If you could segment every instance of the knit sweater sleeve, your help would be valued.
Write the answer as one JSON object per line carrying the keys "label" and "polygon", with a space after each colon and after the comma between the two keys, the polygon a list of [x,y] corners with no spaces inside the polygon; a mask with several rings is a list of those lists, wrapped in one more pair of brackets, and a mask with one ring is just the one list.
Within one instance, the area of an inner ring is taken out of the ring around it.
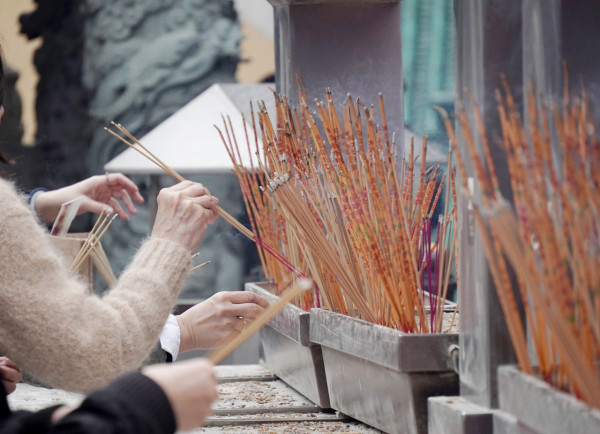
{"label": "knit sweater sleeve", "polygon": [[5,354],[25,369],[53,386],[84,393],[98,387],[125,371],[135,369],[139,366],[157,341],[164,322],[174,306],[176,297],[191,267],[191,253],[182,246],[168,240],[151,238],[145,241],[114,287],[102,297],[88,293],[82,282],[68,273],[68,264],[49,243],[43,229],[38,226],[10,183],[0,180],[0,308],[0,353]]}

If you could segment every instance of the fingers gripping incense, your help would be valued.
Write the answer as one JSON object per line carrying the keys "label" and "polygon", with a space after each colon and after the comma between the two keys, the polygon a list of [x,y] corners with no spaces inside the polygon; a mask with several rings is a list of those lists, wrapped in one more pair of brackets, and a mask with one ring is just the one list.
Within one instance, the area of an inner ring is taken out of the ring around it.
{"label": "fingers gripping incense", "polygon": [[313,285],[311,281],[307,279],[299,279],[288,288],[279,298],[276,302],[263,311],[263,312],[238,334],[236,334],[229,338],[216,349],[206,356],[215,365],[222,361],[252,335],[262,327],[279,312],[290,302],[305,292],[311,289]]}
{"label": "fingers gripping incense", "polygon": [[[155,164],[172,177],[179,182],[184,181],[183,177],[152,153],[124,127],[122,125],[110,122],[119,132],[123,134],[126,138],[107,128],[104,128],[108,133],[139,153]],[[217,213],[231,225],[248,238],[254,242],[261,243],[264,248],[264,243],[247,228],[228,213],[220,207],[217,207]],[[284,255],[277,255],[276,258],[281,261],[285,261]],[[276,252],[273,248],[265,250],[272,254]],[[285,266],[295,269],[290,263],[286,261]],[[301,271],[296,270],[298,275],[302,275]]]}

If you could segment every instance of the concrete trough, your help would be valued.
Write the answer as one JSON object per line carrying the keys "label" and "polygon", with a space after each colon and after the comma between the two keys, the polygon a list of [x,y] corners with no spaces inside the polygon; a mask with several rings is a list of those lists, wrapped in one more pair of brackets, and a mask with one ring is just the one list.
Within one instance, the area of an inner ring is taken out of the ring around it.
{"label": "concrete trough", "polygon": [[516,366],[507,365],[498,367],[498,378],[499,404],[501,410],[512,415],[532,433],[547,434],[557,434],[572,433],[585,434],[600,433],[600,410],[591,407],[569,394],[556,389],[537,377],[522,373]]}
{"label": "concrete trough", "polygon": [[409,334],[322,309],[312,309],[310,315],[310,341],[321,346],[331,407],[354,418],[388,433],[417,434],[427,433],[427,398],[434,396],[459,394],[458,375],[454,372],[451,350],[458,342],[458,334]]}
{"label": "concrete trough", "polygon": [[[267,368],[290,386],[322,408],[330,408],[329,398],[321,347],[309,340],[310,314],[294,305],[289,304],[260,331],[260,336],[263,353],[263,361]],[[256,293],[266,298],[272,303],[278,298],[269,291],[274,286],[267,283],[246,283],[245,290]]]}

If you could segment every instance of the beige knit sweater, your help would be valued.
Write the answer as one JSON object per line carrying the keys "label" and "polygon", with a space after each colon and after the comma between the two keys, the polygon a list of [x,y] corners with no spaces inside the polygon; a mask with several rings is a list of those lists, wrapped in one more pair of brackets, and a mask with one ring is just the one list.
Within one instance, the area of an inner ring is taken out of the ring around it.
{"label": "beige knit sweater", "polygon": [[102,385],[124,371],[137,369],[156,343],[161,330],[191,267],[191,252],[177,243],[164,239],[149,239],[145,241],[114,287],[102,297],[90,295],[82,282],[68,274],[69,265],[52,246],[11,183],[0,179],[0,352],[34,375],[53,386],[79,392],[86,392]]}

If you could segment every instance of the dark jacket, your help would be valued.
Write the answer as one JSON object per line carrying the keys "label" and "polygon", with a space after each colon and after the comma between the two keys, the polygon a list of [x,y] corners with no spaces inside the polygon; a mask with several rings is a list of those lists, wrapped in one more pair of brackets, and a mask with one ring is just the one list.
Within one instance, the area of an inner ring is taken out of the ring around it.
{"label": "dark jacket", "polygon": [[50,420],[52,413],[58,406],[51,407],[38,412],[20,411],[12,412],[9,408],[4,389],[0,381],[0,434],[27,433],[100,433],[154,434],[173,433],[176,427],[173,411],[165,394],[155,382],[140,373],[130,373],[119,377],[104,388],[89,394],[80,406],[67,415],[56,424],[52,424]]}

